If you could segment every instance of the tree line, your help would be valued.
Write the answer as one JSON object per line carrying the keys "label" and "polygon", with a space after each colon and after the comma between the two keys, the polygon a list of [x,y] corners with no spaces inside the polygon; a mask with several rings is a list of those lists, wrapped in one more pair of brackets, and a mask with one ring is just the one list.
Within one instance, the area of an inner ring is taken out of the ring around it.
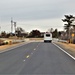
{"label": "tree line", "polygon": [[[75,16],[71,15],[64,15],[64,19],[61,20],[65,23],[64,26],[65,31],[58,31],[58,29],[54,29],[52,28],[47,31],[50,32],[51,32],[54,39],[55,38],[61,38],[59,37],[63,38],[62,37],[64,38],[62,39],[75,41]],[[7,33],[4,31],[1,32],[0,37],[3,38],[9,38],[10,36],[14,36],[17,35],[15,36],[20,37],[33,38],[42,38],[44,33],[46,32],[41,32],[41,31],[37,29],[35,30],[33,30],[30,32],[29,33],[25,31],[22,27],[17,27],[14,33]],[[62,36],[62,34],[63,34],[63,35]]]}
{"label": "tree line", "polygon": [[70,40],[74,42],[75,44],[75,16],[71,15],[64,15],[65,18],[61,20],[66,24],[64,24],[64,28],[66,32],[66,36],[67,40],[69,40],[70,43]]}
{"label": "tree line", "polygon": [[[1,32],[0,38],[8,38],[12,36],[12,37],[16,35],[18,37],[33,38],[43,38],[44,37],[44,33],[46,32],[41,32],[40,30],[36,29],[37,30],[32,30],[32,31],[28,33],[29,32],[25,32],[25,30],[23,28],[19,27],[18,27],[15,32],[15,33],[10,34],[12,33],[7,33],[4,31]],[[60,37],[61,33],[61,32],[56,29],[54,31],[52,27],[50,30],[50,31],[47,32],[51,32],[53,37],[53,38],[57,38]]]}

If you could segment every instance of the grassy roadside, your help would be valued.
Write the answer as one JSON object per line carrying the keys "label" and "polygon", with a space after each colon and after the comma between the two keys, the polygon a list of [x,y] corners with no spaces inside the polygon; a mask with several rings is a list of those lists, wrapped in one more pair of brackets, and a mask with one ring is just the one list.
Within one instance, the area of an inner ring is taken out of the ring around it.
{"label": "grassy roadside", "polygon": [[[0,47],[0,51],[2,51],[6,49],[10,49],[9,48],[17,46],[22,44],[25,43],[32,41],[35,41],[33,42],[38,41],[39,41],[43,39],[44,38],[25,38],[24,41],[26,42],[20,42],[16,43],[18,42],[5,45],[1,45]],[[14,39],[14,42],[15,42],[15,39],[4,38],[1,40],[13,41]],[[21,39],[16,39],[19,40],[23,40]]]}
{"label": "grassy roadside", "polygon": [[64,49],[73,56],[75,57],[75,44],[70,44],[59,42],[55,42],[56,44],[60,46],[60,47]]}
{"label": "grassy roadside", "polygon": [[22,44],[27,43],[25,42],[19,42],[21,43],[17,43],[9,45],[10,44],[0,46],[0,51],[1,51],[12,48],[13,47],[15,47]]}

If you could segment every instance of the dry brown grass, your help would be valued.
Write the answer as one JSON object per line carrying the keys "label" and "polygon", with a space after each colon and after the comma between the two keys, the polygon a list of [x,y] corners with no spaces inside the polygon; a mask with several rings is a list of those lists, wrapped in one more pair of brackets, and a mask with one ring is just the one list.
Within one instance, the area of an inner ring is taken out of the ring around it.
{"label": "dry brown grass", "polygon": [[0,51],[2,51],[6,49],[8,49],[12,47],[18,46],[19,45],[24,43],[22,41],[21,43],[17,43],[9,45],[10,44],[6,45],[1,45],[0,47]]}

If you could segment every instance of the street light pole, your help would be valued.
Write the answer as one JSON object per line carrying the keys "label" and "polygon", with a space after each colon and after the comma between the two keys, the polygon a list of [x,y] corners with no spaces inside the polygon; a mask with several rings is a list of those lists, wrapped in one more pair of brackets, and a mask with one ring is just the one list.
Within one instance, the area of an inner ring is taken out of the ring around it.
{"label": "street light pole", "polygon": [[15,38],[16,36],[16,22],[14,22],[15,34]]}

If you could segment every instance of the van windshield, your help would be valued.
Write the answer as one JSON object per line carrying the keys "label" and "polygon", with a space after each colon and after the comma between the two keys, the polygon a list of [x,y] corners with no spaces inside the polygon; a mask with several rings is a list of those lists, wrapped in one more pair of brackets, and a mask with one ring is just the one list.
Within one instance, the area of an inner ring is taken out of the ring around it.
{"label": "van windshield", "polygon": [[47,37],[50,37],[50,34],[46,34]]}

